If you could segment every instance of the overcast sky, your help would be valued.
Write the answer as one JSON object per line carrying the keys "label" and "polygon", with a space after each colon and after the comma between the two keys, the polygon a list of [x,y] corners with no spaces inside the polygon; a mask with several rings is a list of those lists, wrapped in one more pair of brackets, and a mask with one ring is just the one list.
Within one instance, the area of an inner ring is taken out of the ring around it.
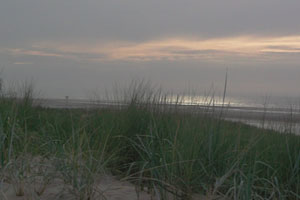
{"label": "overcast sky", "polygon": [[4,68],[2,75],[8,83],[33,79],[37,87],[46,97],[61,98],[67,95],[73,98],[83,98],[91,91],[96,90],[102,92],[116,82],[123,84],[133,79],[146,79],[169,90],[181,91],[190,87],[204,92],[213,85],[218,89],[224,84],[226,68],[229,69],[228,93],[238,95],[300,96],[300,11],[300,0],[292,0],[194,0],[68,0],[0,0],[0,68]]}

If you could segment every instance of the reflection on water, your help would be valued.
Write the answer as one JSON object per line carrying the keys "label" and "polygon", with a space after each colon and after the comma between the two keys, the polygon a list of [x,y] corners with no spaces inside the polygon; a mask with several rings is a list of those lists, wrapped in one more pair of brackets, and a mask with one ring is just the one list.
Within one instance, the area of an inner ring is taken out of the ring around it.
{"label": "reflection on water", "polygon": [[243,119],[225,118],[227,120],[237,122],[241,122],[245,124],[260,128],[268,129],[277,131],[281,133],[292,133],[298,135],[300,135],[300,122],[296,122],[280,121],[268,121],[270,120],[264,121],[247,119]]}
{"label": "reflection on water", "polygon": [[168,101],[174,103],[178,102],[185,105],[211,105],[219,106],[223,105],[235,107],[253,107],[262,108],[266,107],[269,108],[300,109],[300,97],[279,97],[263,96],[259,97],[249,96],[226,96],[223,103],[223,96],[217,96],[185,95],[187,94],[179,96],[175,95],[168,95]]}
{"label": "reflection on water", "polygon": [[169,95],[167,98],[168,102],[173,103],[178,103],[184,105],[201,105],[218,106],[222,106],[223,104],[227,106],[238,107],[260,107],[264,106],[264,105],[256,101],[254,101],[250,99],[244,98],[230,97],[226,97],[223,103],[223,97],[219,96],[209,96],[189,95],[180,95],[182,96],[174,95]]}

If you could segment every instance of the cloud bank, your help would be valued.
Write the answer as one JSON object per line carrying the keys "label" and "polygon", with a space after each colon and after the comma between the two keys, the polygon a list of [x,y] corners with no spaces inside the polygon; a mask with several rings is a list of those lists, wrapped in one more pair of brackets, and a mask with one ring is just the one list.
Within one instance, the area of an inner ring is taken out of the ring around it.
{"label": "cloud bank", "polygon": [[150,61],[169,60],[173,61],[180,60],[198,60],[212,62],[216,62],[229,60],[240,59],[247,61],[254,58],[258,60],[270,61],[279,60],[287,60],[300,54],[300,36],[294,36],[268,37],[248,36],[244,36],[224,38],[202,39],[174,38],[170,38],[150,41],[138,42],[119,41],[100,43],[83,43],[43,42],[37,42],[26,48],[5,49],[7,52],[15,56],[37,56],[54,57],[84,61],[94,62],[109,61]]}

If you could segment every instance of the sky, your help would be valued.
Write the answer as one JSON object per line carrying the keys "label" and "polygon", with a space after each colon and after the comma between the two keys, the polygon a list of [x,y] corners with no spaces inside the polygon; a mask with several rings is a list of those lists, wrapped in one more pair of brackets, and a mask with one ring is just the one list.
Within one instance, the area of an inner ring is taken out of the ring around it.
{"label": "sky", "polygon": [[0,63],[1,75],[7,83],[17,83],[31,79],[43,96],[49,98],[63,98],[68,95],[72,98],[85,98],[94,91],[101,93],[117,84],[123,86],[134,80],[147,80],[160,87],[176,92],[192,89],[203,92],[213,88],[222,91],[226,72],[228,68],[228,94],[240,96],[250,95],[255,96],[300,96],[300,28],[299,24],[300,14],[300,0],[294,0],[188,0],[84,0],[0,0]]}

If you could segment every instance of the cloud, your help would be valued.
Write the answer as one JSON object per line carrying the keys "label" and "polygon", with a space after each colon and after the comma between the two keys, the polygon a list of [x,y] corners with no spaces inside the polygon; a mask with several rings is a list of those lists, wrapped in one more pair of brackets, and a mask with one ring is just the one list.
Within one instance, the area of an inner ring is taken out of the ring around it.
{"label": "cloud", "polygon": [[[44,47],[39,47],[35,45],[30,46],[32,47],[24,48],[12,48],[0,49],[0,53],[7,53],[14,56],[27,56],[48,57],[54,57],[66,59],[77,60],[77,61],[81,60],[91,60],[89,61],[100,59],[102,55],[90,52],[82,52],[64,51],[60,51],[59,48],[54,47],[48,48]],[[16,62],[13,64],[24,64],[26,63],[20,62]]]}
{"label": "cloud", "polygon": [[115,41],[113,42],[96,42],[92,43],[76,42],[72,43],[42,42],[33,44],[29,49],[8,49],[12,55],[22,55],[39,56],[56,57],[81,61],[97,62],[106,61],[149,61],[153,60],[157,61],[162,60],[196,60],[216,62],[220,61],[237,60],[243,60],[247,61],[254,58],[258,61],[261,60],[272,60],[285,59],[300,53],[300,36],[265,37],[251,36],[238,36],[240,37],[218,38],[209,39],[171,38],[140,42]]}
{"label": "cloud", "polygon": [[262,51],[266,52],[281,53],[300,53],[300,47],[282,46],[284,45],[280,46],[275,46],[272,45],[267,47]]}
{"label": "cloud", "polygon": [[30,65],[34,63],[32,62],[15,62],[12,64],[17,65]]}
{"label": "cloud", "polygon": [[63,57],[63,55],[58,54],[54,53],[50,53],[46,51],[38,50],[23,49],[17,48],[13,48],[15,49],[8,49],[8,52],[12,53],[11,54],[16,56],[21,55],[39,56],[52,57]]}

